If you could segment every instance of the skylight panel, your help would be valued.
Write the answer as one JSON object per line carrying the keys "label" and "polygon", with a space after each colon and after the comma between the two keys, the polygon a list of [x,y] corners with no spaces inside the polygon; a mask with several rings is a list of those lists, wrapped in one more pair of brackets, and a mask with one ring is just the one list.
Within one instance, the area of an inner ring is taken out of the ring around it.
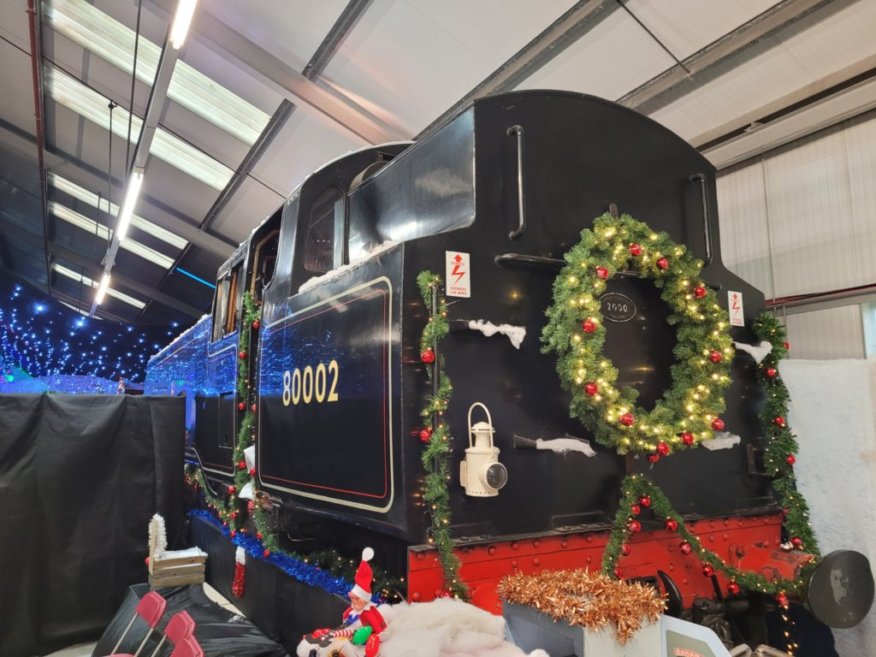
{"label": "skylight panel", "polygon": [[[178,61],[168,91],[169,98],[250,146],[256,141],[270,119],[268,115],[184,62]],[[83,0],[53,0],[45,5],[45,15],[53,29],[130,75],[133,69],[134,31]],[[141,36],[138,48],[137,77],[149,86],[153,83],[162,48]]]}
{"label": "skylight panel", "polygon": [[[99,282],[56,263],[51,266],[55,271],[64,276],[91,288],[98,288]],[[140,300],[118,291],[108,286],[106,294],[135,307],[139,309],[144,308],[146,304]],[[87,316],[90,313],[76,310]]]}
{"label": "skylight panel", "polygon": [[[106,198],[90,191],[72,182],[53,172],[48,172],[49,185],[99,210],[112,216],[118,216],[119,206],[114,203],[108,203]],[[187,240],[135,214],[132,219],[132,225],[138,229],[151,235],[179,249],[185,248],[188,244]]]}
{"label": "skylight panel", "polygon": [[[233,171],[216,160],[160,127],[158,127],[150,149],[151,154],[217,190],[222,190],[232,177]],[[108,130],[110,126],[107,98],[56,67],[46,66],[46,83],[50,96],[61,104],[92,122]],[[112,123],[113,133],[126,140],[129,112],[120,106],[113,110],[114,119]],[[136,144],[142,125],[142,120],[135,115],[132,120],[131,140]]]}
{"label": "skylight panel", "polygon": [[[49,205],[49,211],[60,219],[80,228],[104,240],[109,239],[109,229],[105,226],[59,203],[50,200]],[[134,240],[126,239],[120,247],[153,263],[165,269],[170,269],[173,265],[174,259]]]}

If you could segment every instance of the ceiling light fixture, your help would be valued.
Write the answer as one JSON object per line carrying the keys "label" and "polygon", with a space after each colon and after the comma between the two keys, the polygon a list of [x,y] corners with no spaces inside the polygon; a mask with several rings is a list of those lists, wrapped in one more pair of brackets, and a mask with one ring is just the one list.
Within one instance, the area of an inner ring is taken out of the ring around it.
{"label": "ceiling light fixture", "polygon": [[119,242],[124,240],[131,222],[135,206],[138,201],[142,186],[144,173],[140,170],[135,169],[129,178],[123,203],[118,218],[116,231]]}
{"label": "ceiling light fixture", "polygon": [[104,272],[99,286],[98,287],[95,298],[95,304],[100,306],[103,302],[110,282],[110,276],[109,272]]}
{"label": "ceiling light fixture", "polygon": [[183,46],[190,27],[197,1],[198,0],[179,0],[174,17],[169,39],[171,47],[178,50]]}

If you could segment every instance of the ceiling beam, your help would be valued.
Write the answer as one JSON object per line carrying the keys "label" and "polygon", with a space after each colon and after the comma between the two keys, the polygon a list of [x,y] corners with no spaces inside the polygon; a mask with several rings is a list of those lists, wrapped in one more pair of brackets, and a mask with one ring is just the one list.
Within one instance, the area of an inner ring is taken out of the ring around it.
{"label": "ceiling beam", "polygon": [[[194,318],[199,318],[204,314],[202,310],[168,295],[152,287],[117,273],[112,276],[114,283]],[[99,280],[103,272],[103,267],[92,259],[72,250],[50,241],[48,245],[50,255],[55,255],[55,260],[62,259],[82,268],[93,280]],[[3,234],[34,246],[42,246],[43,242],[42,237],[12,223],[3,221]]]}
{"label": "ceiling beam", "polygon": [[324,70],[343,42],[371,5],[374,0],[350,0],[327,34],[302,72],[303,76],[311,80],[316,79]]}
{"label": "ceiling beam", "polygon": [[617,102],[645,114],[651,114],[776,46],[778,42],[783,41],[817,24],[859,0],[782,0],[775,5],[688,57],[679,64],[670,68],[621,97]]}
{"label": "ceiling beam", "polygon": [[[180,218],[181,213],[155,197],[143,195],[143,201],[162,210],[162,215],[155,217],[145,217],[150,221],[176,234],[190,242],[225,259],[232,254],[237,245],[202,230],[195,224]],[[74,182],[93,191],[103,187],[93,184],[95,180],[105,180],[107,173],[73,155],[48,144],[45,152],[58,160],[46,162],[48,169],[70,179]],[[32,146],[36,143],[34,136],[0,117],[0,130]],[[69,171],[71,166],[90,176],[86,179],[83,175],[73,176]],[[123,187],[123,181],[113,178],[112,186]]]}
{"label": "ceiling beam", "polygon": [[444,123],[474,99],[511,90],[564,51],[620,8],[619,4],[614,0],[579,0],[576,4],[447,110],[421,132],[423,134]]}
{"label": "ceiling beam", "polygon": [[[222,56],[230,58],[248,69],[259,79],[293,102],[300,101],[313,107],[369,144],[375,144],[407,138],[374,117],[367,114],[355,106],[339,92],[331,91],[315,83],[269,52],[247,38],[206,11],[198,11],[194,18],[191,35]],[[151,4],[169,15],[175,10],[176,0],[150,0]]]}

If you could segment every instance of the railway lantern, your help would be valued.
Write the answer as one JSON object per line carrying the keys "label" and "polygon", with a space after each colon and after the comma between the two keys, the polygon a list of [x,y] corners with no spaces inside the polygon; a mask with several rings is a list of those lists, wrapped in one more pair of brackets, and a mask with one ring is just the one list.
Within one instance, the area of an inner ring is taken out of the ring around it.
{"label": "railway lantern", "polygon": [[[485,405],[476,401],[469,409],[468,414],[469,447],[465,451],[465,456],[460,464],[460,482],[465,490],[467,495],[479,497],[489,497],[498,495],[498,491],[506,484],[508,476],[506,467],[499,460],[500,450],[494,446],[493,439],[494,431],[490,414]],[[472,412],[479,405],[486,414],[487,421],[480,421],[472,426]]]}

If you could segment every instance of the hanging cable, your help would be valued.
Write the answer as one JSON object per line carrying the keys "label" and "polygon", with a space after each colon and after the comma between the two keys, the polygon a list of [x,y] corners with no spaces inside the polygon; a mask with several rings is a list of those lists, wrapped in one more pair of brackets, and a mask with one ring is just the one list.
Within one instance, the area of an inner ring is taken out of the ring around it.
{"label": "hanging cable", "polygon": [[136,80],[136,72],[138,60],[138,49],[140,34],[140,28],[142,4],[142,0],[138,0],[138,6],[135,30],[135,39],[131,80],[131,89],[129,99],[129,114],[127,135],[125,163],[125,172],[126,176],[131,166],[130,153],[133,111]]}
{"label": "hanging cable", "polygon": [[[107,237],[107,243],[109,244],[111,240],[112,227],[110,227],[111,205],[112,177],[112,165],[113,117],[113,111],[118,105],[111,99],[108,104],[109,112],[109,128],[108,149],[107,190],[107,226],[108,230]],[[94,231],[97,233],[97,224]],[[99,202],[98,207],[99,210]]]}

